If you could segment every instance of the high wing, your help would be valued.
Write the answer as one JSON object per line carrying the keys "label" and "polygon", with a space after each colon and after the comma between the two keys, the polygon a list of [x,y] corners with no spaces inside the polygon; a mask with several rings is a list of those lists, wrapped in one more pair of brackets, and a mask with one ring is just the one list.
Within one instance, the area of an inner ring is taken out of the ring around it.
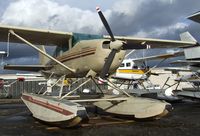
{"label": "high wing", "polygon": [[200,11],[197,12],[188,17],[188,19],[189,19],[198,23],[200,23]]}
{"label": "high wing", "polygon": [[[197,42],[189,41],[185,41],[169,40],[156,39],[146,38],[138,38],[134,37],[120,36],[115,36],[116,39],[125,41],[126,42],[128,43],[124,46],[123,45],[123,49],[142,49],[146,48],[147,45],[151,47],[149,48],[175,48],[179,47],[181,48],[194,46],[199,44]],[[104,38],[109,39],[110,39],[110,36],[104,36]]]}
{"label": "high wing", "polygon": [[37,72],[43,70],[47,70],[51,68],[50,66],[38,65],[6,65],[5,64],[4,69],[9,70],[13,70],[28,71]]}
{"label": "high wing", "polygon": [[[7,42],[8,40],[8,36],[9,30],[13,30],[15,33],[19,35],[33,44],[40,45],[55,45],[59,46],[66,45],[68,44],[68,40],[73,37],[73,33],[69,32],[63,32],[47,30],[37,29],[21,27],[12,26],[4,25],[0,25],[0,42]],[[153,48],[166,48],[170,47],[172,48],[189,46],[193,46],[197,44],[197,42],[178,41],[172,40],[151,39],[149,38],[138,38],[123,36],[115,36],[116,39],[126,41],[127,43],[124,47],[123,45],[123,49],[137,49],[146,48],[146,45],[150,45],[152,49]],[[17,37],[12,36],[10,38],[10,42],[20,43],[24,43],[16,38]],[[110,36],[102,36],[106,39],[110,39]]]}
{"label": "high wing", "polygon": [[[5,25],[1,25],[0,23],[0,42],[7,42],[8,40],[8,36],[9,30],[12,30],[19,35],[27,40],[33,44],[38,45],[54,45],[59,46],[66,45],[68,44],[68,40],[72,37],[73,34],[68,32],[63,32],[47,30],[37,29],[21,27],[11,26]],[[18,39],[14,36],[11,35],[9,41],[15,43],[23,43],[22,41]]]}
{"label": "high wing", "polygon": [[164,54],[152,56],[145,57],[139,58],[135,58],[131,60],[135,61],[140,61],[149,60],[162,59],[166,59],[172,57],[184,56],[184,51],[178,51],[180,52],[170,53]]}

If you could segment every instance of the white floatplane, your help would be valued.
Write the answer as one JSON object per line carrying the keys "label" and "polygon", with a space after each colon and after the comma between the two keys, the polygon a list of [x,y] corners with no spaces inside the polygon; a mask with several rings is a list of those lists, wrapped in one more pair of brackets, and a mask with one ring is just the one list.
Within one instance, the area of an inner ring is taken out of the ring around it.
{"label": "white floatplane", "polygon": [[[138,118],[147,118],[156,117],[164,114],[171,109],[171,105],[165,102],[151,99],[136,98],[124,91],[120,89],[110,82],[108,76],[114,73],[121,63],[125,55],[125,50],[130,49],[140,49],[146,48],[147,45],[153,48],[161,48],[189,46],[194,46],[198,43],[183,41],[167,40],[144,38],[139,38],[123,36],[114,36],[103,14],[98,7],[97,11],[109,35],[110,36],[105,36],[86,34],[67,32],[61,32],[46,30],[28,28],[11,26],[0,25],[0,41],[4,42],[25,43],[36,50],[40,53],[40,65],[5,65],[3,69],[30,71],[40,72],[48,79],[56,78],[56,79],[62,78],[61,90],[57,98],[48,96],[48,94],[52,93],[47,81],[47,90],[42,94],[38,93],[37,95],[24,93],[23,92],[22,99],[33,114],[33,116],[40,120],[50,123],[67,122],[67,126],[73,126],[78,125],[81,121],[87,117],[87,113],[82,103],[87,102],[93,103],[94,105],[108,113],[132,116]],[[109,97],[104,97],[97,99],[87,99],[85,100],[78,97],[74,96],[75,92],[81,87],[90,81],[92,81],[97,85],[97,79],[103,79],[115,89],[122,92],[125,96],[114,96],[117,98]],[[68,89],[72,91],[65,94],[62,91],[64,80],[70,78],[79,78],[86,79],[83,83],[73,89]],[[44,45],[57,45],[55,52],[54,57],[50,56],[45,50]],[[59,83],[58,79],[55,83]]]}

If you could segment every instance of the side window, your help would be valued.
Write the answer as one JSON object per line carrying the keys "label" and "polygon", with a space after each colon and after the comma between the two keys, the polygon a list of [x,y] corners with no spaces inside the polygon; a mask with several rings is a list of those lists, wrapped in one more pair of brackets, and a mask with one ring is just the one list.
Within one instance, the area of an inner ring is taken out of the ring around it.
{"label": "side window", "polygon": [[130,67],[131,65],[131,63],[126,63],[126,67]]}
{"label": "side window", "polygon": [[102,45],[102,48],[107,49],[111,48],[110,47],[110,41],[104,41]]}
{"label": "side window", "polygon": [[138,69],[138,66],[133,66],[133,69]]}

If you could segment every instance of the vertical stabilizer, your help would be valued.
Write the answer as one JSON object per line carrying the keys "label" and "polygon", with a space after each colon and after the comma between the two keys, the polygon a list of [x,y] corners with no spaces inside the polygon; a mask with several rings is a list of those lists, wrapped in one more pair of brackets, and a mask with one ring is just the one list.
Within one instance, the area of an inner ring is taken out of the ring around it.
{"label": "vertical stabilizer", "polygon": [[[41,65],[45,65],[49,60],[47,57],[40,53],[39,54],[39,64]],[[38,48],[46,53],[45,47],[43,46],[39,46]]]}
{"label": "vertical stabilizer", "polygon": [[197,42],[195,38],[187,31],[188,32],[181,33],[180,36],[181,40],[184,41],[193,42]]}
{"label": "vertical stabilizer", "polygon": [[[186,60],[191,60],[195,59],[196,60],[200,58],[200,52],[199,54],[200,50],[200,46],[194,46],[196,47],[186,48],[185,47],[184,52]],[[182,41],[195,42],[198,44],[197,40],[188,32],[183,32],[185,33],[180,34],[180,37]]]}

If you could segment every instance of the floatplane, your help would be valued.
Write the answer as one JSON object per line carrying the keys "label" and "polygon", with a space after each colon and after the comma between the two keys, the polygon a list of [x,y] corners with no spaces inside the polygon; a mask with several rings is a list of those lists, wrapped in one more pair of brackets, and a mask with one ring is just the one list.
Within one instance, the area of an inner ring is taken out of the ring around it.
{"label": "floatplane", "polygon": [[[178,99],[177,97],[173,97],[170,95],[169,97],[169,92],[171,95],[172,90],[169,88],[170,89],[165,89],[161,88],[161,86],[157,84],[153,84],[149,78],[151,75],[158,76],[166,73],[152,72],[152,70],[158,67],[162,63],[169,58],[175,57],[182,56],[184,55],[184,51],[180,50],[172,50],[174,51],[169,50],[167,53],[163,54],[149,56],[138,58],[127,58],[129,54],[127,54],[126,58],[128,59],[124,59],[122,63],[119,67],[116,72],[112,77],[114,79],[114,83],[120,87],[120,89],[126,89],[130,94],[138,96],[147,97],[164,100],[171,101],[177,101]],[[145,62],[149,60],[158,60],[157,64],[150,68]],[[117,93],[116,89],[114,92]]]}
{"label": "floatplane", "polygon": [[[135,49],[146,48],[147,45],[153,48],[163,47],[165,48],[170,47],[189,46],[195,46],[196,42],[188,42],[169,40],[154,39],[119,36],[114,36],[103,14],[99,8],[96,9],[104,26],[109,34],[109,36],[101,36],[97,35],[83,34],[45,30],[25,28],[19,27],[0,25],[0,40],[4,42],[23,43],[28,45],[36,50],[40,53],[40,65],[5,65],[3,68],[13,70],[39,71],[48,79],[58,79],[54,82],[63,81],[58,97],[52,97],[49,95],[52,90],[48,88],[43,94],[37,94],[23,93],[21,98],[32,113],[35,118],[50,123],[61,123],[69,127],[78,125],[83,120],[87,120],[88,116],[85,106],[81,103],[89,102],[105,112],[111,114],[132,117],[140,119],[151,118],[158,118],[166,115],[171,108],[170,104],[165,102],[151,99],[139,98],[131,96],[131,95],[115,86],[108,78],[112,73],[114,73],[121,63],[125,55],[125,51],[128,49]],[[123,96],[110,96],[104,95],[100,98],[96,99],[82,99],[75,95],[75,92],[81,87],[91,81],[98,85],[98,80],[105,82],[114,88],[123,93]],[[64,81],[70,78],[80,78],[85,79],[85,81],[65,94],[62,93]],[[57,47],[53,57],[46,53],[45,50],[44,45],[56,45]]]}

